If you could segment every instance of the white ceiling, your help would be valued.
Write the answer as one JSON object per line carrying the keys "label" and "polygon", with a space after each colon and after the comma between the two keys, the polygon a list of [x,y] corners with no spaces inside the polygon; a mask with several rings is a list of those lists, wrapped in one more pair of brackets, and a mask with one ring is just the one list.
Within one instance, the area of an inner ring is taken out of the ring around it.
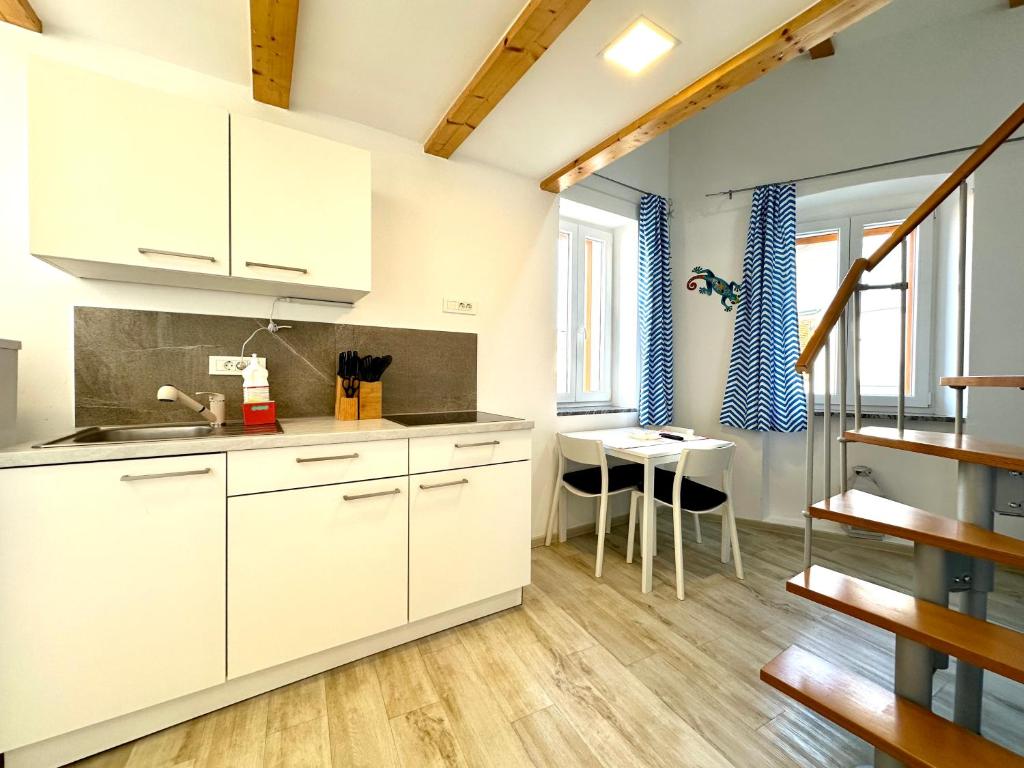
{"label": "white ceiling", "polygon": [[[485,162],[540,179],[811,4],[811,0],[593,0],[455,155]],[[291,108],[336,115],[422,142],[524,5],[525,0],[302,0]],[[48,31],[135,50],[221,79],[246,84],[249,80],[248,4],[242,0],[132,0],[32,0]],[[603,61],[600,51],[639,15],[647,16],[679,39],[680,44],[641,76],[632,76]]]}

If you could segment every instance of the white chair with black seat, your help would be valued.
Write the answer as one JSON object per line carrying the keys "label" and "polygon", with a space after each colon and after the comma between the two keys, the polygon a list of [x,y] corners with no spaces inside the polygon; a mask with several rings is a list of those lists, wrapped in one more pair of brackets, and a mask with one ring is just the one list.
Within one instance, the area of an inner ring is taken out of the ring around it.
{"label": "white chair with black seat", "polygon": [[[609,496],[636,491],[642,484],[642,467],[636,463],[609,467],[602,441],[575,438],[557,434],[558,466],[554,491],[546,529],[546,545],[550,545],[556,519],[561,513],[561,492],[563,488],[576,496],[600,499],[595,520],[595,530],[598,536],[595,576],[600,578],[603,570],[605,535],[610,523],[607,509]],[[588,466],[582,469],[565,472],[565,464],[567,460]],[[560,521],[560,532],[564,527],[564,521]]]}
{"label": "white chair with black seat", "polygon": [[[721,510],[722,522],[721,549],[721,563],[728,563],[732,553],[736,575],[740,580],[744,578],[732,499],[732,464],[735,448],[733,442],[705,447],[687,447],[681,454],[674,471],[660,467],[655,470],[654,506],[671,506],[673,513],[673,529],[677,599],[684,600],[684,585],[681,519],[683,512],[690,512],[696,516]],[[627,547],[627,562],[632,562],[637,509],[647,489],[634,491],[631,498]],[[690,477],[708,477],[720,474],[723,490],[718,490],[694,481]]]}

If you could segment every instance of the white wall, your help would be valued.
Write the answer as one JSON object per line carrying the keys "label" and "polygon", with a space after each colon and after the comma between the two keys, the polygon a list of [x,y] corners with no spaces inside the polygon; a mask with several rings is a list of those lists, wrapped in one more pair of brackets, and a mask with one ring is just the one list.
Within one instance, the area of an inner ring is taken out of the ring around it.
{"label": "white wall", "polygon": [[[963,0],[936,13],[934,0],[899,0],[837,37],[835,57],[816,61],[798,59],[673,130],[670,135],[670,187],[676,210],[673,229],[677,379],[676,422],[707,434],[724,435],[737,441],[736,494],[739,515],[755,518],[796,521],[802,501],[804,435],[761,435],[722,427],[718,422],[731,345],[734,314],[724,314],[717,302],[683,290],[682,279],[698,263],[727,279],[740,279],[751,194],[707,198],[707,193],[832,171],[979,143],[1019,104],[1024,72],[1019,40],[1024,39],[1024,12],[1009,10],[1002,0]],[[1019,214],[1023,148],[1019,145],[1003,149],[976,177],[975,264],[972,305],[971,367],[974,372],[1021,370],[1020,318],[1013,295],[1022,286],[1021,225]],[[851,445],[851,462],[872,465],[883,488],[898,500],[951,515],[955,476],[952,462]],[[949,172],[960,156],[799,184],[799,195],[887,179]],[[970,432],[990,431],[979,397],[972,398]],[[992,333],[1009,322],[1017,324],[1018,334]],[[1014,348],[1009,359],[998,352],[1008,344]],[[1001,421],[1005,411],[992,409],[994,423]],[[1019,425],[1002,429],[1021,437]],[[922,423],[921,429],[941,429],[942,425]]]}
{"label": "white wall", "polygon": [[[278,318],[477,332],[479,408],[535,420],[534,532],[542,531],[554,472],[551,462],[555,412],[554,258],[557,226],[557,197],[539,190],[537,182],[466,161],[447,161],[425,155],[418,144],[366,127],[326,117],[279,110],[254,103],[247,89],[150,59],[47,36],[30,35],[0,23],[0,265],[0,337],[21,339],[19,439],[52,438],[73,429],[72,307],[84,305],[266,317],[273,299],[226,293],[85,281],[63,273],[29,256],[26,190],[26,67],[29,55],[37,54],[113,74],[369,149],[373,164],[373,291],[352,310],[278,304]],[[479,315],[468,317],[440,313],[443,296],[469,297],[478,303]]]}
{"label": "white wall", "polygon": [[[976,189],[974,199],[974,232],[970,299],[972,320],[968,356],[969,372],[978,374],[1024,373],[1024,313],[1021,309],[1021,293],[1024,286],[1024,218],[1021,213],[1024,197],[1024,141],[1001,151],[1002,157],[980,169],[976,175]],[[1024,391],[975,389],[967,393],[969,432],[995,440],[1018,445],[1024,444]],[[996,530],[1024,539],[1024,518],[997,516]]]}

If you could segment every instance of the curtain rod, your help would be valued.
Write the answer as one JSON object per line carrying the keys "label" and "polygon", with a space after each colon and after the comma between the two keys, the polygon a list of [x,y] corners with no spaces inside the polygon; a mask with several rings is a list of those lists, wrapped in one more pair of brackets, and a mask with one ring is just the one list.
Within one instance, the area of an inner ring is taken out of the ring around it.
{"label": "curtain rod", "polygon": [[[977,149],[981,145],[974,145],[955,149],[947,150],[896,160],[867,165],[831,172],[803,177],[780,182],[772,182],[773,184],[782,183],[796,183],[826,178],[885,167],[910,162],[970,151]],[[754,191],[759,185],[705,194],[705,197],[728,196],[731,200],[734,193]],[[1008,139],[1005,144],[1024,141],[1024,136]]]}
{"label": "curtain rod", "polygon": [[[655,194],[626,183],[620,181],[610,177],[595,172],[591,174],[593,176],[629,189],[641,194]],[[665,196],[657,195],[661,197]]]}

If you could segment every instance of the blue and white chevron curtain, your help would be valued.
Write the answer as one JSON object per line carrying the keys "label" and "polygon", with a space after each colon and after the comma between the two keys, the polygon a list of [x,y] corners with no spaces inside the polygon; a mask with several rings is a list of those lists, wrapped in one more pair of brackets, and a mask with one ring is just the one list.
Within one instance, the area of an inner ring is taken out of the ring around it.
{"label": "blue and white chevron curtain", "polygon": [[640,201],[638,300],[640,344],[640,370],[639,421],[642,426],[671,424],[673,415],[673,337],[671,295],[671,268],[669,226],[669,200],[657,195],[644,194]]}
{"label": "blue and white chevron curtain", "polygon": [[755,190],[743,263],[742,299],[737,308],[731,357],[720,420],[723,425],[755,431],[798,432],[806,429],[804,382],[794,367],[799,354],[796,283],[796,193],[794,183],[760,186]]}

